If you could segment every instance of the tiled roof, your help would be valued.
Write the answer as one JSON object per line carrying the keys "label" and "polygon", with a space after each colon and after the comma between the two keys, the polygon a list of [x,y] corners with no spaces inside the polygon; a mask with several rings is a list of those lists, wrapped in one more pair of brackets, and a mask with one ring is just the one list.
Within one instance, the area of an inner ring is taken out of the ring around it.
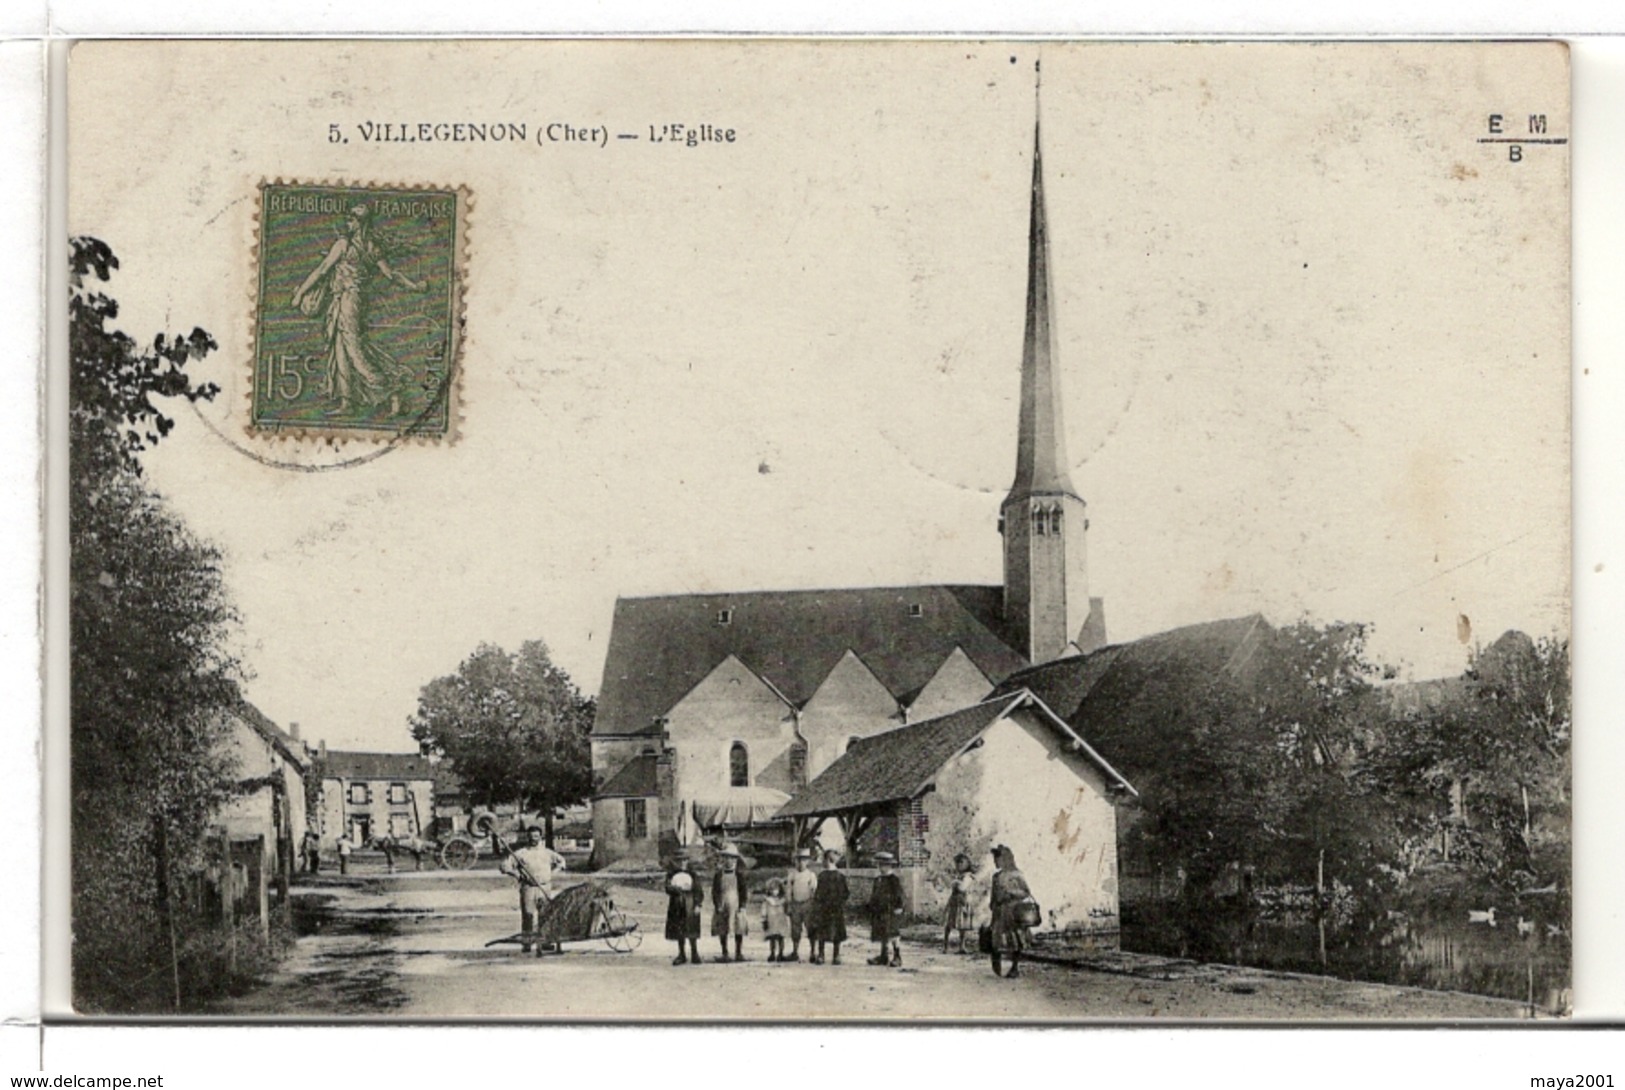
{"label": "tiled roof", "polygon": [[908,587],[688,595],[617,600],[594,730],[594,735],[632,735],[656,732],[655,718],[665,714],[730,654],[781,692],[794,706],[804,705],[848,649],[855,653],[899,702],[921,690],[957,645],[985,675],[996,681],[1025,666],[1027,661],[1011,646],[1002,623],[1002,589],[995,586],[924,586]]}
{"label": "tiled roof", "polygon": [[855,740],[849,749],[778,811],[776,818],[824,815],[889,801],[915,798],[933,778],[943,765],[1003,717],[1024,705],[1063,734],[1117,786],[1133,793],[1133,787],[1098,753],[1081,741],[1068,726],[1024,691],[1007,694],[941,717]]}
{"label": "tiled roof", "polygon": [[594,793],[594,798],[637,797],[652,797],[658,793],[656,769],[656,757],[651,755],[641,755],[634,758],[605,783],[603,787]]}
{"label": "tiled roof", "polygon": [[287,760],[302,772],[309,766],[310,758],[304,744],[279,728],[255,706],[246,701],[240,701],[235,711],[241,719],[264,738]]}
{"label": "tiled roof", "polygon": [[777,814],[779,818],[824,814],[867,804],[914,797],[945,762],[963,749],[1018,702],[1014,695],[976,705],[938,718],[854,740],[847,751],[789,801]]}
{"label": "tiled roof", "polygon": [[1128,643],[1109,646],[1091,654],[1061,659],[1015,673],[996,686],[996,695],[1028,689],[1085,738],[1094,737],[1091,727],[1096,718],[1121,714],[1122,709],[1177,671],[1196,670],[1212,674],[1244,671],[1270,628],[1261,615],[1255,615],[1185,626]]}
{"label": "tiled roof", "polygon": [[389,753],[342,751],[328,751],[326,759],[325,778],[345,779],[432,780],[434,776],[434,767],[426,756],[414,753]]}

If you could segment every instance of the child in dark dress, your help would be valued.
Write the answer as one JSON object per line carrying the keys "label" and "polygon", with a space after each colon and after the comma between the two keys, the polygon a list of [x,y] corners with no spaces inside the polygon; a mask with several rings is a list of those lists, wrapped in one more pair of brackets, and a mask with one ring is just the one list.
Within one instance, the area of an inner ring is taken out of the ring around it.
{"label": "child in dark dress", "polygon": [[819,875],[809,917],[809,929],[816,944],[816,950],[811,959],[811,964],[823,964],[825,960],[826,944],[833,944],[833,955],[830,964],[840,965],[840,945],[847,937],[844,914],[845,905],[849,897],[849,891],[845,875],[839,870],[839,854],[832,849],[825,853],[823,870]]}
{"label": "child in dark dress", "polygon": [[665,929],[665,937],[678,943],[678,955],[673,961],[673,965],[700,964],[697,945],[701,930],[701,910],[704,900],[703,885],[699,877],[697,863],[690,860],[671,874],[667,881],[668,907]]}
{"label": "child in dark dress", "polygon": [[874,857],[881,873],[875,880],[868,907],[871,923],[871,939],[880,946],[877,955],[867,962],[872,965],[901,966],[899,932],[903,909],[903,892],[900,880],[894,872],[896,859],[891,853],[881,852]]}

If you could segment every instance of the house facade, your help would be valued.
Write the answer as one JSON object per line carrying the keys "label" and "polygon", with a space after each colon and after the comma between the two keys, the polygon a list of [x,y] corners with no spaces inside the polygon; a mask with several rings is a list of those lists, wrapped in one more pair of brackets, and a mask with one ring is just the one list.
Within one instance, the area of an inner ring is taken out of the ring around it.
{"label": "house facade", "polygon": [[1032,664],[1099,648],[1106,641],[1102,602],[1087,593],[1085,504],[1069,475],[1058,377],[1040,143],[1035,130],[1016,473],[996,521],[1003,539],[1004,583],[998,586],[943,585],[622,598],[616,606],[592,739],[594,862],[652,864],[674,845],[715,830],[737,836],[789,834],[775,816],[789,798],[841,758],[854,742],[977,703],[1003,678]]}
{"label": "house facade", "polygon": [[427,837],[432,834],[435,811],[435,766],[428,757],[414,753],[331,751],[323,750],[323,773],[321,850],[336,852],[339,838],[348,838],[352,845],[359,846],[381,837]]}
{"label": "house facade", "polygon": [[289,886],[297,869],[299,848],[308,826],[306,780],[311,764],[309,751],[295,735],[283,731],[246,701],[229,713],[225,748],[235,768],[236,794],[216,812],[208,838],[208,896],[216,901],[216,913],[226,921],[255,920],[267,932],[273,909],[287,907]]}

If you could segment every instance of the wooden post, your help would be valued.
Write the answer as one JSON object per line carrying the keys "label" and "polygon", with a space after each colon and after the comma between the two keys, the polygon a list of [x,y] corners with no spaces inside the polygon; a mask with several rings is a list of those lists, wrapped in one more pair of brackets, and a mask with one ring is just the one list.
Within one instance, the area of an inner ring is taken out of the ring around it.
{"label": "wooden post", "polygon": [[1328,960],[1326,941],[1325,908],[1325,886],[1324,863],[1325,850],[1321,849],[1318,856],[1316,888],[1317,892],[1316,905],[1320,965],[1326,967]]}
{"label": "wooden post", "polygon": [[167,826],[161,814],[155,818],[156,845],[156,874],[158,909],[168,938],[171,967],[173,1009],[178,1012],[181,1006],[181,989],[178,965],[178,946],[169,879],[169,855],[167,837]]}

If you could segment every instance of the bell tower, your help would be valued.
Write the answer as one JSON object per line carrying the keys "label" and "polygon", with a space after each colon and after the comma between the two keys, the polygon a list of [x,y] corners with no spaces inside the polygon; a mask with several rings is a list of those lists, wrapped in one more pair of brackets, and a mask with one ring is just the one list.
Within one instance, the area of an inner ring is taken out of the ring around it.
{"label": "bell tower", "polygon": [[1017,463],[1014,481],[1001,507],[999,523],[1004,547],[1004,606],[1006,622],[1021,649],[1035,665],[1104,644],[1103,621],[1088,592],[1086,556],[1086,505],[1069,478],[1059,378],[1055,366],[1055,339],[1039,122],[1035,121],[1024,347],[1022,358]]}

